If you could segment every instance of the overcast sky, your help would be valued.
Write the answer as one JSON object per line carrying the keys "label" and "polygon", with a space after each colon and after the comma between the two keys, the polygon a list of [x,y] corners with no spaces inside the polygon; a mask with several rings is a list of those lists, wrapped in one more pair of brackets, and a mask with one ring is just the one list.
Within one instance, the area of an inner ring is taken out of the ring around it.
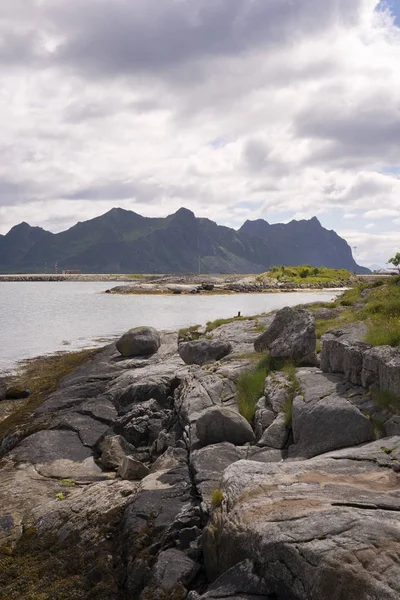
{"label": "overcast sky", "polygon": [[184,205],[198,215],[237,228],[247,219],[263,218],[272,223],[316,216],[327,229],[334,229],[356,248],[358,262],[384,264],[400,247],[400,0],[259,0],[1,0],[0,7],[0,234],[23,220],[56,232],[118,206],[149,216],[166,216]]}

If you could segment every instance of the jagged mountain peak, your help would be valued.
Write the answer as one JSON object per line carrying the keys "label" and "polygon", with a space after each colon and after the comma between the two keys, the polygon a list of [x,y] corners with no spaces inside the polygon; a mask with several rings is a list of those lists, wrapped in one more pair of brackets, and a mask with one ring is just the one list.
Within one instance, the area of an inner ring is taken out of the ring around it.
{"label": "jagged mountain peak", "polygon": [[198,271],[199,265],[203,273],[257,273],[279,264],[296,266],[302,264],[340,268],[363,272],[354,262],[349,245],[335,233],[324,229],[317,218],[299,221],[294,220],[287,224],[270,224],[263,219],[247,220],[238,231],[225,226],[221,226],[209,219],[197,218],[192,211],[184,207],[165,218],[147,218],[129,210],[115,207],[103,215],[77,224],[64,232],[52,234],[24,223],[13,228],[14,234],[0,238],[0,272],[41,272],[44,263],[57,262],[61,269],[77,269],[89,273],[181,273]]}

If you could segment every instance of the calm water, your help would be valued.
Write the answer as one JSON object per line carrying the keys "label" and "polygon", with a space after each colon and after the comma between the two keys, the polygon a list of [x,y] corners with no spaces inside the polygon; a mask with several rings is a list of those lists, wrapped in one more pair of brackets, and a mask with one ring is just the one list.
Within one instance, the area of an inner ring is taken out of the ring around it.
{"label": "calm water", "polygon": [[204,324],[208,321],[218,318],[232,317],[240,311],[242,315],[251,315],[305,302],[328,301],[334,296],[334,292],[269,294],[259,295],[244,294],[228,296],[163,296],[113,295],[101,293],[111,286],[109,282],[0,282],[0,371],[12,368],[17,360],[62,350],[74,349],[102,344],[130,328],[140,325],[150,325],[160,329],[173,330],[195,324]]}

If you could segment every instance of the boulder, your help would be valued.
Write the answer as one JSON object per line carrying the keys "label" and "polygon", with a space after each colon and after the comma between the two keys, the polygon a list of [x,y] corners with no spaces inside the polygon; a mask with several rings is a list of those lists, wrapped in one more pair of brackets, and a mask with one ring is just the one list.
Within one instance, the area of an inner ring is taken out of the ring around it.
{"label": "boulder", "polygon": [[6,382],[4,378],[0,378],[0,401],[4,400],[6,397],[7,387]]}
{"label": "boulder", "polygon": [[368,387],[374,385],[382,390],[386,390],[400,396],[400,349],[387,346],[366,349],[363,356],[361,375],[361,382],[364,387]]}
{"label": "boulder", "polygon": [[289,456],[295,457],[309,458],[332,450],[364,443],[374,439],[374,432],[372,423],[358,408],[342,397],[333,395],[306,403],[301,395],[294,398],[292,413],[292,429],[295,443],[289,448]]}
{"label": "boulder", "polygon": [[130,455],[135,452],[135,448],[125,440],[122,436],[116,435],[111,435],[103,438],[103,439],[100,443],[100,448],[101,454],[100,461],[105,469],[117,469],[125,456]]}
{"label": "boulder", "polygon": [[131,480],[141,480],[149,474],[149,470],[144,464],[130,456],[125,456],[122,460],[119,466],[118,470],[118,474],[122,479]]}
{"label": "boulder", "polygon": [[275,419],[269,427],[265,430],[257,444],[257,446],[263,447],[266,446],[271,448],[280,449],[284,448],[287,442],[289,434],[289,430],[286,424],[286,419],[285,415],[281,412]]}
{"label": "boulder", "polygon": [[206,446],[223,442],[229,442],[235,445],[242,445],[255,439],[254,433],[248,421],[241,415],[237,412],[229,408],[221,407],[214,407],[204,412],[196,421],[196,431],[201,446]]}
{"label": "boulder", "polygon": [[200,565],[193,561],[181,551],[174,548],[170,548],[160,553],[154,568],[153,581],[157,587],[170,592],[180,585],[187,586],[199,571]]}
{"label": "boulder", "polygon": [[297,365],[312,365],[316,364],[316,355],[315,350],[316,344],[315,321],[313,314],[305,309],[294,309],[286,307],[277,312],[275,318],[270,327],[255,340],[254,345],[255,350],[259,352],[269,349],[270,357],[279,360],[291,360]]}
{"label": "boulder", "polygon": [[130,330],[123,335],[116,343],[117,349],[123,357],[148,356],[156,353],[161,344],[161,340],[160,335],[157,330],[151,327],[138,327]]}
{"label": "boulder", "polygon": [[208,362],[219,360],[231,353],[232,347],[230,343],[218,340],[207,340],[203,339],[199,340],[179,343],[178,350],[180,356],[185,363],[189,365],[197,364],[198,365],[202,365]]}
{"label": "boulder", "polygon": [[7,388],[6,395],[6,399],[12,400],[16,400],[28,398],[30,395],[30,391],[28,388],[24,388],[20,387],[16,386],[18,387],[13,387]]}
{"label": "boulder", "polygon": [[284,407],[292,396],[293,392],[293,383],[285,373],[277,371],[269,375],[265,380],[264,388],[265,402],[266,406],[271,409],[274,413],[276,415],[282,411]]}
{"label": "boulder", "polygon": [[363,360],[363,355],[370,346],[363,341],[367,331],[367,327],[365,323],[359,322],[350,325],[335,329],[330,331],[322,337],[322,348],[320,358],[320,367],[323,372],[330,373],[342,373],[346,376],[347,380],[356,385],[361,385],[361,375]]}

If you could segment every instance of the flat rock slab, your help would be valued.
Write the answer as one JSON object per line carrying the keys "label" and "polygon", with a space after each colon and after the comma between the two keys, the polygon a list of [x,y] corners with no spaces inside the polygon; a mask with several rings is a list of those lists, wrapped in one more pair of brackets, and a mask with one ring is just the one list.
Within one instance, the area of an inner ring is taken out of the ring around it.
{"label": "flat rock slab", "polygon": [[[400,508],[400,476],[397,471],[400,458],[400,437],[380,440],[356,449],[349,449],[304,461],[264,464],[246,461],[235,462],[224,471],[221,485],[224,497],[220,519],[221,527],[218,550],[218,571],[223,573],[244,556],[257,564],[257,573],[271,586],[270,593],[299,600],[343,600],[357,600],[369,598],[396,600],[400,597],[400,537],[398,515]],[[212,530],[206,529],[204,547],[206,565],[212,570],[216,564],[215,547],[212,543]],[[377,460],[379,454],[383,462]]]}
{"label": "flat rock slab", "polygon": [[95,482],[113,478],[115,474],[104,472],[95,462],[91,456],[79,462],[66,459],[60,459],[44,463],[36,463],[35,466],[37,472],[43,476],[48,477],[62,479],[70,479],[79,482]]}
{"label": "flat rock slab", "polygon": [[84,415],[77,412],[71,411],[72,412],[67,412],[55,419],[55,426],[59,429],[69,429],[77,433],[83,445],[92,448],[94,448],[100,439],[106,432],[109,426],[108,424],[95,419],[88,415]]}
{"label": "flat rock slab", "polygon": [[33,464],[40,463],[50,463],[58,460],[65,459],[75,462],[82,462],[87,458],[93,456],[91,450],[82,444],[77,433],[71,431],[55,430],[43,430],[28,437],[9,453],[9,457],[19,462],[29,462]]}

